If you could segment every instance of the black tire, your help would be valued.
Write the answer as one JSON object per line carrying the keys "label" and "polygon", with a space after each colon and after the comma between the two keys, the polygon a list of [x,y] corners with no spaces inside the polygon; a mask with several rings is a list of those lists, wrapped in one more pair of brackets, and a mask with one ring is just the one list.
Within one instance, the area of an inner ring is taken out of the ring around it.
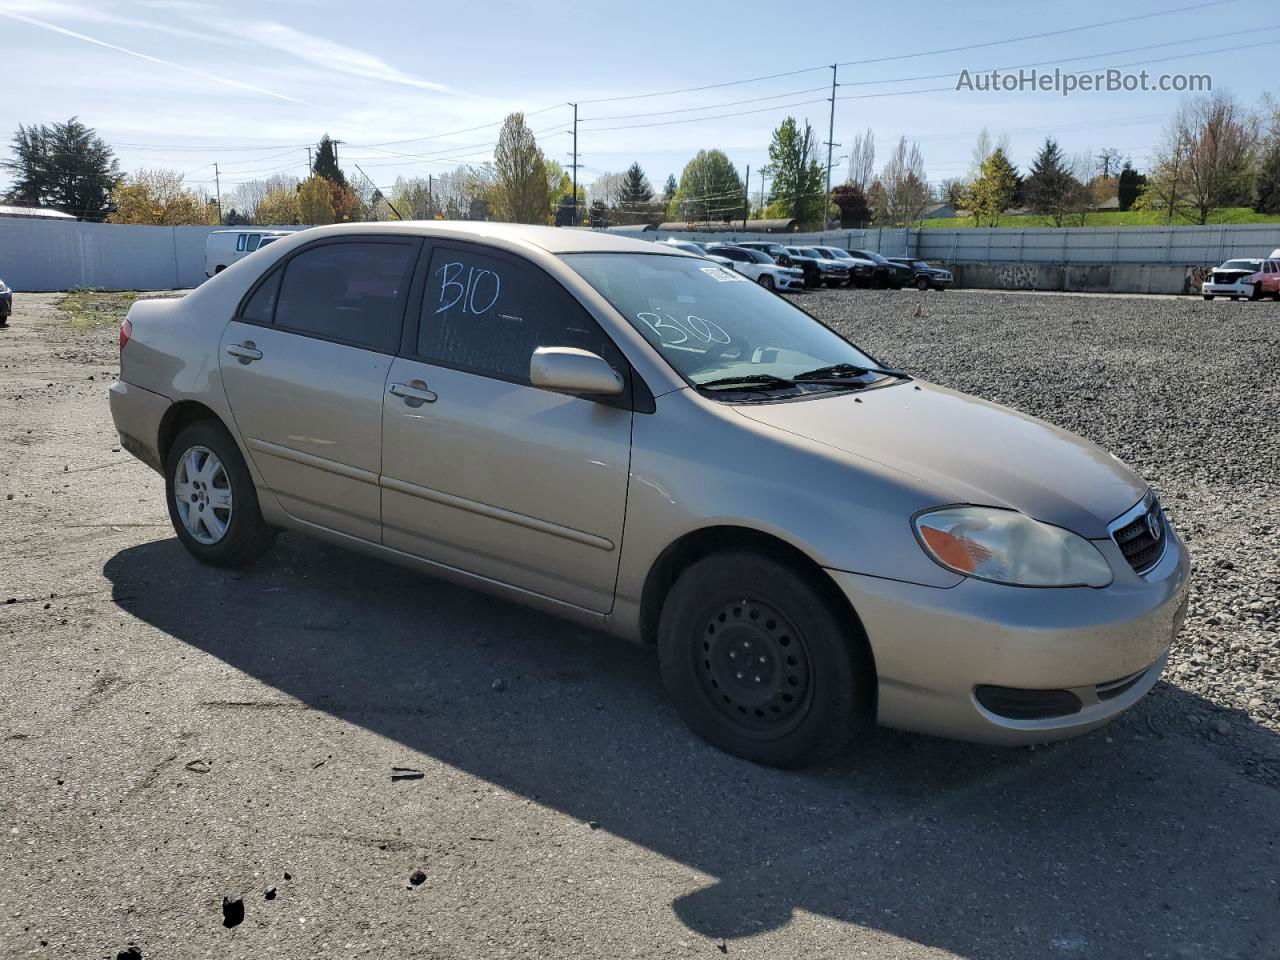
{"label": "black tire", "polygon": [[1211,301],[1214,299],[1214,295],[1210,294],[1203,294],[1203,299],[1207,301]]}
{"label": "black tire", "polygon": [[928,279],[924,277],[920,277],[916,282],[917,289],[923,292],[929,291],[930,283]]}
{"label": "black tire", "polygon": [[[874,668],[861,634],[810,579],[791,566],[760,553],[734,550],[710,555],[685,569],[666,598],[659,624],[658,645],[663,680],[682,717],[697,734],[721,750],[757,763],[788,768],[803,767],[839,754],[873,720]],[[738,668],[738,657],[751,658],[753,672],[745,675]]]}
{"label": "black tire", "polygon": [[1235,295],[1229,297],[1232,302],[1237,301],[1240,299],[1239,296],[1233,296]]}
{"label": "black tire", "polygon": [[768,274],[761,274],[758,278],[758,283],[762,286],[771,291],[775,291],[775,283],[773,277]]}
{"label": "black tire", "polygon": [[[198,421],[183,429],[175,439],[166,459],[166,499],[171,522],[179,539],[190,553],[202,563],[219,567],[240,567],[252,563],[270,547],[277,532],[262,519],[256,491],[252,478],[235,442],[222,424],[214,420],[207,419]],[[175,485],[181,460],[194,448],[203,448],[215,454],[222,466],[227,488],[230,492],[231,508],[225,531],[214,543],[201,542],[188,529],[179,512],[175,495]]]}
{"label": "black tire", "polygon": [[1256,301],[1261,299],[1261,286],[1258,284],[1254,284],[1252,292],[1249,298],[1250,301]]}

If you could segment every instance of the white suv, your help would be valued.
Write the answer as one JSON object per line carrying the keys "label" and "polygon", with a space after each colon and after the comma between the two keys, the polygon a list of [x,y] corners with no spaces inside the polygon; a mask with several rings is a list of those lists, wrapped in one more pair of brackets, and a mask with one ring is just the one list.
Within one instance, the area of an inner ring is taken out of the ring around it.
{"label": "white suv", "polygon": [[804,290],[804,275],[802,270],[777,265],[773,258],[761,251],[734,245],[710,245],[707,249],[707,253],[727,258],[732,261],[732,268],[768,289],[781,290]]}

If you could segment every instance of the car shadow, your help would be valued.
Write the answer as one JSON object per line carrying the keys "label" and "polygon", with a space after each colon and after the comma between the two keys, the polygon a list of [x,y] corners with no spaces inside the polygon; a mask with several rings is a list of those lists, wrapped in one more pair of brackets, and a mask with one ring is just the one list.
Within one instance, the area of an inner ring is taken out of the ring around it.
{"label": "car shadow", "polygon": [[1280,915],[1276,866],[1280,821],[1277,793],[1192,729],[1191,719],[1220,709],[1166,684],[1105,731],[1049,748],[1004,750],[877,730],[835,766],[799,773],[764,769],[722,754],[688,734],[662,690],[652,652],[537,613],[294,535],[284,535],[264,562],[242,573],[203,569],[171,538],[116,553],[104,566],[117,604],[130,614],[308,706],[379,734],[716,878],[704,888],[676,900],[671,907],[688,928],[719,941],[786,926],[796,911],[808,911],[971,957],[1256,957],[1275,947]]}

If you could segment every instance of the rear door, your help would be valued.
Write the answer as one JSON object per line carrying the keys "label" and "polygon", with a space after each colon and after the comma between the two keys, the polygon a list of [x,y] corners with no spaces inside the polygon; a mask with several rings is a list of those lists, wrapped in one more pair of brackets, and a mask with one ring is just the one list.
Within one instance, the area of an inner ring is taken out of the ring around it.
{"label": "rear door", "polygon": [[222,378],[239,432],[266,484],[286,512],[299,521],[374,542],[379,541],[382,394],[400,337],[407,294],[422,241],[416,238],[364,237],[321,241],[303,248],[262,279],[225,331],[220,352]]}
{"label": "rear door", "polygon": [[[612,608],[624,518],[630,460],[632,371],[620,352],[591,316],[556,279],[519,257],[478,245],[436,242],[416,284],[405,342],[388,378],[383,417],[383,543],[420,557],[598,613]],[[531,354],[540,346],[578,347],[606,358],[629,384],[624,397],[598,401],[532,387],[529,378]]]}

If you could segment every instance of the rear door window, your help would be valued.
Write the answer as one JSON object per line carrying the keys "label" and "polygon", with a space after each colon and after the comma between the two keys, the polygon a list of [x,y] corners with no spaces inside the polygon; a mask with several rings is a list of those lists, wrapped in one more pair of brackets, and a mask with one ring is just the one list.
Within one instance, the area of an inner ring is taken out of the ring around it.
{"label": "rear door window", "polygon": [[237,235],[236,252],[241,252],[245,251],[247,235],[242,233]]}
{"label": "rear door window", "polygon": [[388,353],[394,352],[400,340],[404,298],[420,244],[417,240],[406,238],[393,241],[368,241],[327,243],[304,250],[287,261],[275,309],[275,324],[295,332]]}
{"label": "rear door window", "polygon": [[256,251],[259,245],[261,238],[261,234],[249,234],[245,248],[246,252],[251,252]]}

